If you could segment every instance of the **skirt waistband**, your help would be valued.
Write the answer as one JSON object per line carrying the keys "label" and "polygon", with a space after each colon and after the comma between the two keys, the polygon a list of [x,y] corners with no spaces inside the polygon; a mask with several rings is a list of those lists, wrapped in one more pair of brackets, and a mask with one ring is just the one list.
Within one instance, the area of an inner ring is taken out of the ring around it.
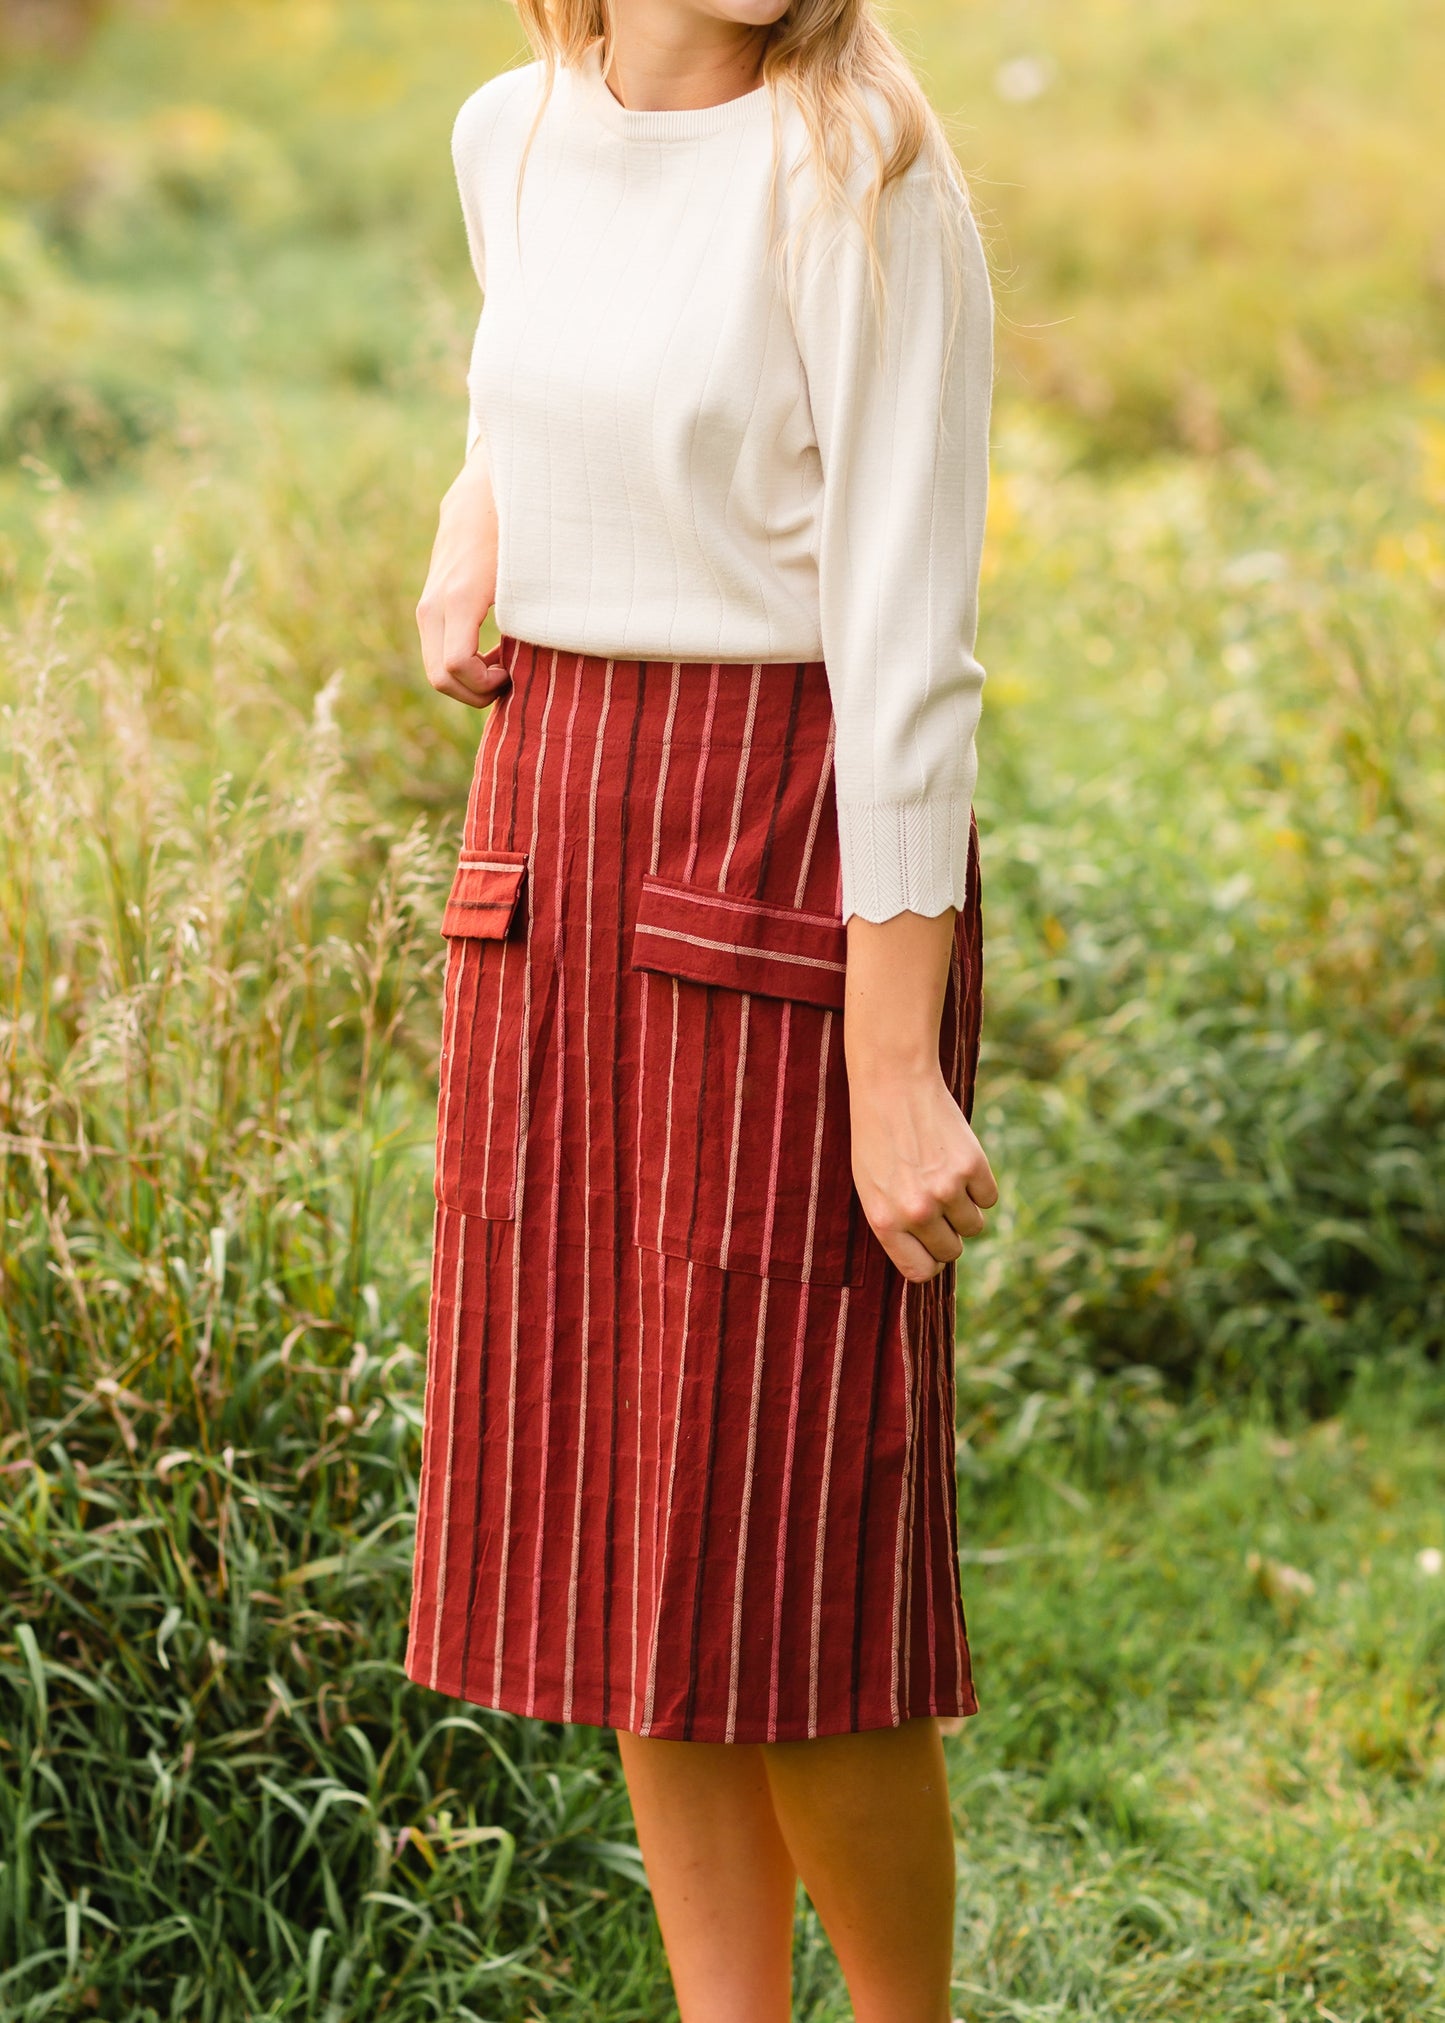
{"label": "skirt waistband", "polygon": [[834,724],[824,661],[717,662],[614,657],[562,649],[503,635],[495,655],[510,676],[507,705],[521,728],[531,733],[544,715],[550,727],[566,731],[556,712],[592,725],[604,709],[618,738],[681,751],[735,750],[754,745],[783,754],[815,754],[833,742]]}

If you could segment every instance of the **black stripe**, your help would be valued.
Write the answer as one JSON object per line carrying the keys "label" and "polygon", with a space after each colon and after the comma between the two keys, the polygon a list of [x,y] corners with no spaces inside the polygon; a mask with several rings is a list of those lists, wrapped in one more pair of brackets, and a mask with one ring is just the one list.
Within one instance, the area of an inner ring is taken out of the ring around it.
{"label": "black stripe", "polygon": [[[855,1585],[854,1623],[850,1691],[850,1726],[856,1730],[858,1723],[863,1633],[863,1604],[865,1580],[867,1527],[870,1499],[873,1451],[885,1344],[891,1324],[899,1320],[887,1287],[880,1302],[878,1335],[875,1343],[868,1418],[864,1446],[863,1478],[860,1499]],[[899,1275],[900,1299],[906,1297],[906,1283]]]}
{"label": "black stripe", "polygon": [[[714,991],[706,986],[693,985],[703,991],[704,1003],[702,1046],[698,1088],[694,1156],[691,1175],[692,1190],[687,1231],[686,1254],[691,1256],[696,1224],[702,1163],[707,1081],[710,1054]],[[686,986],[674,979],[673,988],[679,992]]]}
{"label": "black stripe", "polygon": [[[483,965],[481,945],[472,937],[458,937],[462,947],[461,969],[457,979],[452,1049],[447,1065],[448,1088],[443,1097],[449,1143],[441,1150],[444,1163],[450,1146],[456,1146],[458,1195],[462,1193],[464,1169],[463,1158],[472,1089],[472,1069],[482,985],[488,966]],[[466,1027],[466,1068],[462,1079],[460,1118],[454,1116],[452,1107],[458,1068],[458,1044],[463,1032],[462,993],[466,980],[468,958],[475,951],[476,956],[471,1008]],[[498,1036],[494,1026],[492,1041],[494,1049],[498,1043]]]}
{"label": "black stripe", "polygon": [[920,1378],[921,1364],[915,1352],[911,1379],[905,1368],[905,1380],[912,1383],[912,1395],[906,1399],[905,1426],[911,1419],[912,1429],[903,1494],[900,1500],[906,1513],[906,1545],[902,1577],[903,1607],[900,1629],[902,1659],[900,1685],[902,1719],[911,1717],[913,1695],[912,1664],[919,1543],[923,1533],[918,1521],[920,1479],[925,1472],[918,1465],[924,1427]]}
{"label": "black stripe", "polygon": [[715,1358],[699,1531],[688,1671],[688,1688],[684,1711],[682,1740],[692,1739],[698,1680],[698,1661],[716,1449],[716,1440],[725,1363],[726,1319],[732,1274],[723,1270],[720,1274],[721,1289],[717,1304],[717,1327],[714,1352]]}
{"label": "black stripe", "polygon": [[[956,1415],[954,1359],[956,1331],[956,1262],[939,1275],[938,1352],[940,1360],[940,1437],[941,1459],[948,1488],[946,1503],[951,1557],[949,1587],[945,1599],[951,1627],[953,1610],[959,1606],[959,1548],[956,1463]],[[962,1694],[963,1678],[954,1658],[956,1690]]]}
{"label": "black stripe", "polygon": [[[485,1429],[489,1334],[493,1305],[491,1282],[495,1263],[494,1248],[500,1248],[503,1232],[515,1232],[515,1225],[488,1221],[482,1224],[484,1232],[482,1250],[487,1289],[480,1302],[482,1318],[480,1342],[475,1452],[477,1459],[470,1532],[471,1561],[468,1576],[459,1689],[460,1697],[467,1697],[466,1691],[480,1572],[481,1509],[486,1448]],[[466,1243],[467,1218],[456,1215],[459,1246]],[[506,1597],[498,1595],[498,1611],[504,1611]],[[455,1384],[456,1369],[451,1373]]]}
{"label": "black stripe", "polygon": [[[640,727],[645,705],[645,664],[640,663],[636,700],[631,727],[621,802],[621,822],[618,846],[618,907],[611,1046],[611,1106],[613,1161],[613,1261],[611,1293],[615,1323],[619,1316],[623,1253],[621,1140],[620,1049],[629,857],[631,792]],[[601,1647],[602,1689],[600,1724],[608,1727],[611,1692],[610,1638],[614,1552],[614,1496],[617,1438],[616,1392],[618,1356],[608,1357],[610,1377],[605,1514]],[[633,1428],[638,1440],[638,1474],[640,1478],[640,1366],[636,1397],[633,1402]],[[635,1179],[627,1186],[626,1199],[633,1199]],[[640,1492],[640,1481],[634,1480],[634,1498]]]}

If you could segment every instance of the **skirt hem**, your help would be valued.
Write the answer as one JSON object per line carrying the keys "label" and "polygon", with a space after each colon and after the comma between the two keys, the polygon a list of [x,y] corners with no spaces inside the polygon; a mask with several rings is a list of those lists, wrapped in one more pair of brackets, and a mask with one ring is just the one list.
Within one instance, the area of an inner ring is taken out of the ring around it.
{"label": "skirt hem", "polygon": [[774,1732],[750,1732],[757,1725],[738,1718],[729,1737],[724,1720],[694,1719],[690,1727],[680,1718],[656,1719],[648,1726],[633,1726],[630,1720],[603,1719],[599,1697],[573,1691],[570,1713],[561,1711],[567,1703],[562,1688],[538,1689],[528,1705],[508,1695],[497,1701],[439,1677],[435,1682],[404,1667],[406,1677],[414,1684],[487,1711],[567,1725],[580,1725],[631,1733],[650,1739],[743,1745],[800,1741],[850,1733],[874,1732],[898,1727],[910,1720],[928,1717],[961,1722],[981,1712],[976,1696],[970,1693],[957,1704],[934,1704],[901,1710],[895,1720],[890,1710],[876,1718],[860,1718],[856,1723],[840,1724],[826,1717],[812,1726],[780,1722]]}

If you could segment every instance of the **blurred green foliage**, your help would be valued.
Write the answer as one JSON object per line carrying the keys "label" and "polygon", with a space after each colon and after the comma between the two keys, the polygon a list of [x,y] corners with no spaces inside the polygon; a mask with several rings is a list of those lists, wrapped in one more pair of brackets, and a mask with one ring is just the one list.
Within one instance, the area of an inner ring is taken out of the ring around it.
{"label": "blurred green foliage", "polygon": [[[462,0],[120,0],[0,15],[0,1185],[0,2017],[654,2017],[669,2010],[611,1743],[446,1703],[401,1679],[425,1321],[439,909],[479,726],[421,681],[412,619],[439,495],[461,455],[474,298],[446,144],[460,98],[524,50],[511,12]],[[1445,588],[1445,163],[1434,134],[1445,27],[1438,7],[1040,0],[1007,10],[926,0],[898,24],[958,140],[996,268],[1000,369],[981,649],[989,674],[981,744],[988,1001],[977,1121],[1004,1196],[960,1278],[959,1445],[968,1602],[984,1713],[951,1748],[964,1832],[959,2014],[1418,2023],[1445,2016],[1435,1877],[1445,1842],[1441,1505],[1445,826],[1439,795]],[[799,2016],[842,2015],[831,1958],[810,1918],[799,1925]]]}

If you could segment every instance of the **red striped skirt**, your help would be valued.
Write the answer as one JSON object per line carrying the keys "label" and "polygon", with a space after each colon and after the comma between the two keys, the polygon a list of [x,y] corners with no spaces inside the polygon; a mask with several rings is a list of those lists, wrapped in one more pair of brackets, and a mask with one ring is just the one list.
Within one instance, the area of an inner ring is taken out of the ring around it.
{"label": "red striped skirt", "polygon": [[[406,1669],[412,1679],[482,1706],[680,1740],[778,1741],[977,1712],[957,1571],[952,1269],[921,1286],[903,1280],[868,1227],[852,1186],[842,1024],[845,948],[833,782],[833,723],[823,663],[736,665],[611,660],[502,640],[511,685],[487,714],[443,930],[449,941],[440,1064],[435,1233],[419,1510]],[[979,1042],[982,942],[976,831],[939,1040],[943,1071],[969,1111]]]}

